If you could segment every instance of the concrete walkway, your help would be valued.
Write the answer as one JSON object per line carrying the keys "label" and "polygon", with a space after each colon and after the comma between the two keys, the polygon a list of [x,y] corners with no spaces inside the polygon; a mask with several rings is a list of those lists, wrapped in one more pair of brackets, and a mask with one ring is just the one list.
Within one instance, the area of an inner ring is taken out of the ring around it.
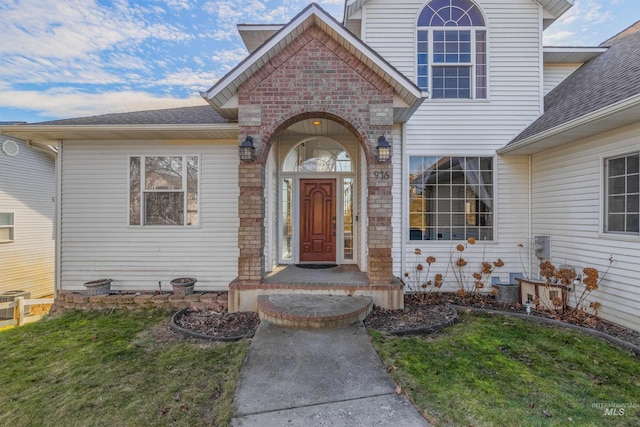
{"label": "concrete walkway", "polygon": [[336,426],[429,426],[406,397],[395,393],[395,384],[389,377],[372,345],[364,327],[360,323],[337,329],[313,330],[296,330],[280,327],[262,321],[249,349],[236,392],[234,403],[236,412],[231,425],[238,427],[252,427],[291,426],[295,427]]}

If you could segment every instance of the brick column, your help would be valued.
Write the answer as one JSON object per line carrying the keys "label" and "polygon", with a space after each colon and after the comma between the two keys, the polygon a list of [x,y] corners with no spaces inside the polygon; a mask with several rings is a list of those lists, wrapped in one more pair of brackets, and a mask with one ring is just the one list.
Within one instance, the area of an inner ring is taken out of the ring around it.
{"label": "brick column", "polygon": [[392,257],[391,253],[392,241],[392,227],[391,223],[393,198],[392,193],[392,184],[393,168],[391,162],[379,163],[374,160],[368,166],[368,197],[367,201],[368,221],[368,277],[371,285],[387,285],[391,283],[392,275]]}
{"label": "brick column", "polygon": [[239,248],[238,271],[238,279],[240,284],[258,284],[265,273],[264,246],[265,242],[264,221],[265,212],[264,193],[265,173],[263,165],[256,159],[252,162],[239,162],[239,196],[238,209],[239,221],[238,242]]}

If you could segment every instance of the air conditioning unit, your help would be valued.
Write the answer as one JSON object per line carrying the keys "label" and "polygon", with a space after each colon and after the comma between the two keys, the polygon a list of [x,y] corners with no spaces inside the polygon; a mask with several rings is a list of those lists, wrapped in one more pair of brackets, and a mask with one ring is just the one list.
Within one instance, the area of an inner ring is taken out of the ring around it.
{"label": "air conditioning unit", "polygon": [[[0,294],[0,303],[5,302],[12,302],[18,297],[22,297],[25,299],[30,299],[30,292],[21,290],[14,290],[10,291],[6,291]],[[12,319],[14,316],[14,308],[10,308],[6,309],[0,309],[0,319]],[[28,305],[25,309],[25,315],[30,315],[30,308]]]}

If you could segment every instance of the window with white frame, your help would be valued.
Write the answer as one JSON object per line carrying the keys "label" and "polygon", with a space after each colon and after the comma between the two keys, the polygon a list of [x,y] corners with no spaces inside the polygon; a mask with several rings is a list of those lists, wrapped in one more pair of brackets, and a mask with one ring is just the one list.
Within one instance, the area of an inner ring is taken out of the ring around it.
{"label": "window with white frame", "polygon": [[0,212],[0,243],[14,242],[14,214],[9,212]]}
{"label": "window with white frame", "polygon": [[481,240],[494,240],[493,157],[459,157],[414,156],[410,158],[409,183],[409,213],[410,241],[431,240],[465,240],[471,237]]}
{"label": "window with white frame", "polygon": [[487,99],[487,35],[484,18],[479,7],[470,0],[433,0],[424,7],[419,16],[417,27],[417,84],[421,89],[430,91],[432,99]]}
{"label": "window with white frame", "polygon": [[130,175],[130,190],[129,219],[130,225],[152,225],[197,226],[199,222],[198,205],[199,181],[198,172],[199,156],[132,156],[129,161]]}
{"label": "window with white frame", "polygon": [[605,187],[606,195],[605,232],[616,233],[639,234],[640,230],[640,153],[637,152],[605,159],[606,182]]}

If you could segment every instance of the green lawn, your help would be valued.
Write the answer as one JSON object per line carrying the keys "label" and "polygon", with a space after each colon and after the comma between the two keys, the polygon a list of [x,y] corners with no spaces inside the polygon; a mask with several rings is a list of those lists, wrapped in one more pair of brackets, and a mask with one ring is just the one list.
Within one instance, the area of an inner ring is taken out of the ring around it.
{"label": "green lawn", "polygon": [[374,344],[393,377],[430,422],[436,426],[458,425],[489,426],[564,426],[568,425],[583,426],[640,426],[640,362],[635,356],[604,341],[578,332],[543,326],[520,320],[498,316],[463,315],[459,323],[446,329],[443,333],[428,337],[400,338],[372,331]]}
{"label": "green lawn", "polygon": [[0,373],[0,425],[23,426],[144,426],[230,425],[233,394],[248,345],[247,341],[232,343],[215,343],[193,342],[177,338],[165,330],[169,312],[153,311],[103,313],[70,313],[21,327],[0,332],[0,354],[2,358]]}

